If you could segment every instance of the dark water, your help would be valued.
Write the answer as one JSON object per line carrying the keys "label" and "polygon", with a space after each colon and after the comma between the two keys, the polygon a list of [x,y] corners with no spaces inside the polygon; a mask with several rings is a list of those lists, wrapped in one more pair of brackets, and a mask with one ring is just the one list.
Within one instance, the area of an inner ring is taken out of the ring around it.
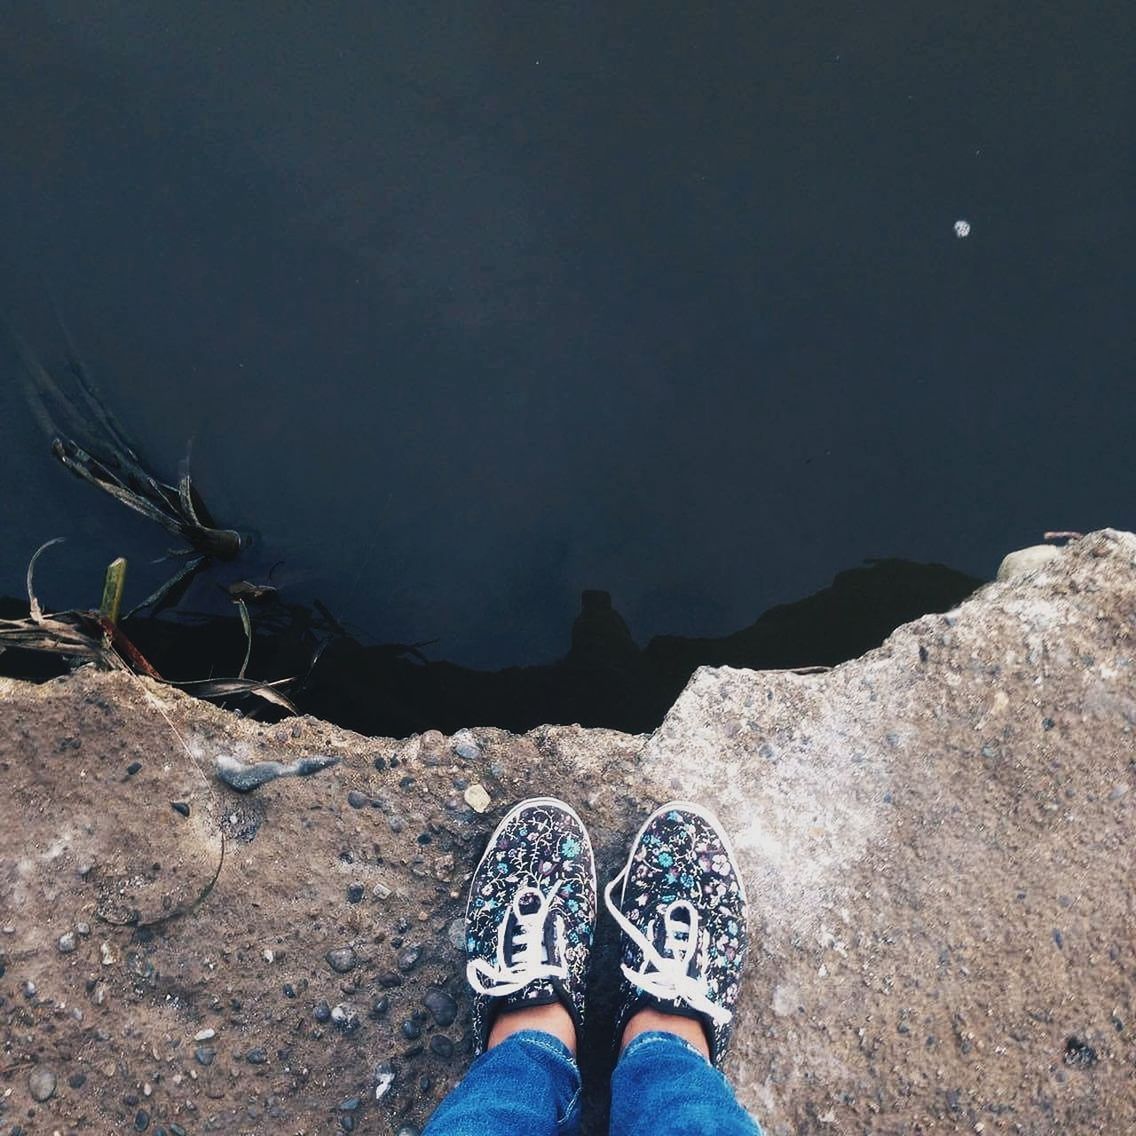
{"label": "dark water", "polygon": [[[1135,13],[1132,4],[982,4],[961,12],[909,4],[493,6],[96,5],[43,1],[6,6],[0,49],[0,300],[13,323],[50,365],[64,350],[49,304],[53,297],[110,404],[159,472],[172,476],[190,438],[199,486],[220,521],[258,534],[250,559],[193,587],[189,608],[222,604],[215,580],[267,574],[298,602],[318,597],[367,642],[438,640],[431,656],[488,668],[563,656],[583,588],[607,589],[638,643],[660,634],[723,636],[871,556],[936,561],[988,578],[1003,553],[1053,528],[1136,527],[1133,447]],[[50,536],[69,537],[42,562],[39,591],[52,608],[95,604],[105,562],[127,554],[133,602],[162,580],[168,537],[62,472],[23,402],[15,362],[5,353],[0,399],[3,486],[0,594],[20,594],[28,554]]]}

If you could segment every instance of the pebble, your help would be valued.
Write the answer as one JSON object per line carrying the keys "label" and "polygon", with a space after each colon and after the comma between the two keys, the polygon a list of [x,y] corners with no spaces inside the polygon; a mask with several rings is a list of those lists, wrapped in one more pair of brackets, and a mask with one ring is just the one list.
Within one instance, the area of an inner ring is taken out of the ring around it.
{"label": "pebble", "polygon": [[357,959],[354,950],[349,947],[331,949],[325,956],[326,961],[333,971],[340,974],[349,972],[355,967]]}
{"label": "pebble", "polygon": [[378,984],[385,989],[400,986],[404,983],[402,976],[394,972],[386,972],[378,977]]}
{"label": "pebble", "polygon": [[491,799],[484,786],[479,783],[474,783],[465,790],[463,796],[466,803],[476,812],[480,814],[486,812],[490,806]]}
{"label": "pebble", "polygon": [[22,986],[22,990],[25,997],[30,1000],[36,996],[38,988],[34,982],[26,979]]}
{"label": "pebble", "polygon": [[412,1125],[406,1125],[399,1128],[394,1136],[421,1136],[418,1128]]}
{"label": "pebble", "polygon": [[464,760],[471,761],[481,758],[481,749],[477,744],[471,741],[464,741],[455,747],[455,751],[456,755]]}
{"label": "pebble", "polygon": [[248,1064],[261,1065],[266,1063],[268,1059],[266,1048],[261,1047],[257,1047],[248,1051],[245,1055],[245,1059]]}
{"label": "pebble", "polygon": [[149,1113],[143,1109],[139,1109],[136,1114],[134,1120],[134,1127],[136,1131],[144,1131],[149,1127],[150,1119]]}
{"label": "pebble", "polygon": [[55,1072],[43,1066],[37,1066],[30,1074],[28,1080],[28,1088],[33,1099],[38,1102],[45,1102],[54,1095],[57,1082]]}
{"label": "pebble", "polygon": [[348,1112],[352,1112],[358,1109],[361,1103],[360,1098],[356,1096],[345,1098],[336,1107],[341,1111]]}
{"label": "pebble", "polygon": [[376,1065],[373,1074],[375,1100],[379,1100],[389,1091],[395,1080],[395,1072],[393,1066],[390,1062],[383,1062]]}
{"label": "pebble", "polygon": [[432,989],[426,993],[422,1000],[423,1004],[429,1011],[435,1022],[439,1027],[446,1028],[455,1021],[458,1009],[456,1001],[442,989]]}
{"label": "pebble", "polygon": [[84,921],[80,921],[75,924],[75,929],[78,935],[82,937],[88,937],[91,932],[91,928],[90,924]]}
{"label": "pebble", "polygon": [[399,816],[391,816],[388,821],[389,827],[393,833],[400,833],[405,827],[405,822]]}
{"label": "pebble", "polygon": [[68,1085],[73,1089],[80,1089],[85,1083],[87,1078],[85,1073],[80,1072],[75,1072],[68,1077]]}
{"label": "pebble", "polygon": [[397,958],[397,964],[400,971],[407,972],[411,971],[421,958],[422,952],[420,946],[410,946],[400,952]]}
{"label": "pebble", "polygon": [[415,1040],[419,1038],[422,1032],[420,1024],[412,1019],[407,1019],[402,1023],[400,1028],[403,1036],[408,1040]]}
{"label": "pebble", "polygon": [[329,1021],[331,1017],[331,1008],[327,1001],[321,1000],[314,1006],[313,1015],[315,1020],[321,1023],[325,1023]]}
{"label": "pebble", "polygon": [[339,757],[305,757],[287,764],[275,761],[266,761],[246,765],[227,755],[221,754],[215,758],[215,769],[218,779],[240,792],[247,792],[278,778],[292,776],[306,777],[337,764]]}
{"label": "pebble", "polygon": [[208,1067],[213,1063],[216,1055],[216,1050],[208,1046],[197,1046],[194,1051],[194,1057],[200,1065]]}
{"label": "pebble", "polygon": [[351,808],[360,809],[366,807],[369,803],[369,798],[363,793],[357,790],[350,790],[347,795],[347,801]]}
{"label": "pebble", "polygon": [[63,934],[59,937],[57,945],[60,953],[71,953],[75,951],[77,946],[76,932],[70,931]]}
{"label": "pebble", "polygon": [[352,1033],[360,1027],[360,1020],[354,1008],[344,1003],[338,1003],[331,1011],[331,1019],[334,1025],[345,1033]]}
{"label": "pebble", "polygon": [[377,1018],[384,1016],[389,1011],[390,1005],[390,999],[384,995],[375,999],[372,1004],[370,1013],[372,1017]]}
{"label": "pebble", "polygon": [[466,949],[466,920],[464,916],[459,916],[451,921],[447,930],[447,937],[450,944],[455,950],[463,953]]}
{"label": "pebble", "polygon": [[392,895],[392,889],[381,881],[372,886],[372,896],[379,900],[385,900]]}
{"label": "pebble", "polygon": [[347,902],[351,904],[357,904],[363,899],[365,892],[363,885],[358,883],[353,883],[347,887],[346,892]]}
{"label": "pebble", "polygon": [[171,808],[185,818],[188,818],[190,814],[190,806],[187,802],[181,801],[170,802]]}
{"label": "pebble", "polygon": [[211,1028],[205,1028],[195,1033],[194,1040],[197,1042],[202,1042],[212,1040],[216,1035],[216,1031]]}
{"label": "pebble", "polygon": [[135,776],[142,768],[142,763],[139,761],[133,761],[127,767],[126,772],[128,776]]}
{"label": "pebble", "polygon": [[454,1052],[454,1044],[449,1038],[441,1034],[436,1034],[431,1037],[429,1045],[430,1051],[437,1056],[446,1059],[450,1058]]}
{"label": "pebble", "polygon": [[103,966],[109,966],[113,965],[119,961],[119,956],[113,945],[108,941],[103,941],[100,945],[100,955]]}

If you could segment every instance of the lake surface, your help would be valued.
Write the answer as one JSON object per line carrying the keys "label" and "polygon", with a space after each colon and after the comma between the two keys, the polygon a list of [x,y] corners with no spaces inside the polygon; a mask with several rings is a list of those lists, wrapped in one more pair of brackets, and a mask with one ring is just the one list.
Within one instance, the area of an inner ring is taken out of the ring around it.
{"label": "lake surface", "polygon": [[[298,601],[316,598],[370,642],[436,640],[431,655],[482,668],[561,657],[584,589],[606,589],[640,644],[655,634],[723,636],[872,556],[934,561],[989,578],[1002,555],[1051,529],[1136,528],[1133,371],[1136,8],[1129,4],[983,4],[966,13],[903,4],[495,6],[98,5],[42,0],[6,6],[0,49],[0,307],[49,366],[64,358],[53,299],[109,404],[158,472],[172,478],[191,438],[195,479],[221,523],[257,533],[249,559],[193,586],[189,608],[218,603],[217,580],[267,577]],[[137,602],[172,569],[156,564],[171,538],[60,470],[24,400],[14,356],[0,352],[1,594],[20,595],[28,555],[47,538],[69,538],[42,558],[38,588],[48,608],[95,605],[105,563],[121,553],[131,560],[127,602]]]}

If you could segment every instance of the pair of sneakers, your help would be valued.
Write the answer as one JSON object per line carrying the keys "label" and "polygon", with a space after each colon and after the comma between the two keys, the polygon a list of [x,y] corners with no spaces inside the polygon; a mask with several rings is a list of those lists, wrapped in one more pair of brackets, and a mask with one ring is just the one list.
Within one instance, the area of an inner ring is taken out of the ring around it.
{"label": "pair of sneakers", "polygon": [[[625,867],[604,889],[605,902],[622,935],[621,978],[615,1033],[618,1041],[632,1015],[648,1007],[694,1019],[703,1025],[712,1064],[719,1066],[726,1051],[747,943],[745,890],[730,844],[715,817],[706,809],[682,801],[661,806],[648,818],[633,841]],[[498,825],[472,878],[467,909],[467,978],[474,992],[473,1023],[478,1052],[484,1050],[495,1017],[504,1010],[560,1003],[570,1012],[578,1039],[582,1033],[586,979],[597,908],[597,888],[592,845],[582,821],[570,806],[554,798],[533,798],[516,805]]]}

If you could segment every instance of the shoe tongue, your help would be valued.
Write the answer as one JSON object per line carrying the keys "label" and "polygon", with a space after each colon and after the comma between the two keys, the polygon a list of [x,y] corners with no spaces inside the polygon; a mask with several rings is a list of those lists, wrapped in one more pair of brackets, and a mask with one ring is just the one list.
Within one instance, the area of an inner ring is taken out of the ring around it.
{"label": "shoe tongue", "polygon": [[688,973],[693,962],[694,944],[691,938],[691,918],[688,910],[678,907],[665,916],[661,916],[654,922],[654,945],[659,954],[666,958],[674,958],[685,963]]}

